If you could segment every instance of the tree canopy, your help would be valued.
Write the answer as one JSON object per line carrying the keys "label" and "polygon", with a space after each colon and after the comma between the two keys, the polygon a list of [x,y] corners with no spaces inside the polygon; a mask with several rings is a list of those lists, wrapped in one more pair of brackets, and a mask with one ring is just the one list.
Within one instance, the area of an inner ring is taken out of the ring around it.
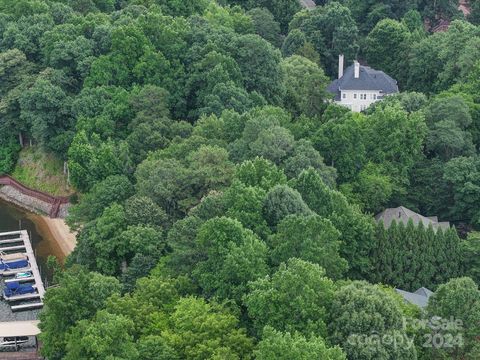
{"label": "tree canopy", "polygon": [[[0,2],[0,173],[45,178],[52,171],[68,185],[72,201],[66,222],[76,232],[77,246],[61,266],[55,266],[55,287],[48,288],[40,318],[42,354],[49,359],[159,359],[163,360],[250,359],[472,359],[478,358],[478,309],[480,202],[480,1],[459,2],[452,0],[317,0],[311,10],[298,0],[4,0]],[[399,94],[381,94],[372,105],[358,113],[338,103],[328,86],[339,77],[339,55],[344,55],[344,68],[358,60],[374,78],[381,70],[399,85]],[[436,317],[461,319],[463,330],[435,332],[411,324],[432,324]],[[462,337],[463,344],[428,350],[420,341],[428,335]],[[423,287],[433,292],[424,311],[405,301],[395,290],[427,292]],[[402,206],[418,214],[383,224],[375,214]],[[31,149],[60,165],[53,170],[47,162],[30,169],[23,157]],[[403,339],[408,346],[398,347],[383,339]]]}

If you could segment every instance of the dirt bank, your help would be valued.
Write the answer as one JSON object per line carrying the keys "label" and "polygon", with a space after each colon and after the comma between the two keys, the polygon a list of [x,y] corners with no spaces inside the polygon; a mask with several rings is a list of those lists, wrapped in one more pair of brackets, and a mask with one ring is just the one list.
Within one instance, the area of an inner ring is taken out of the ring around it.
{"label": "dirt bank", "polygon": [[62,261],[72,252],[76,245],[76,234],[70,232],[70,230],[63,219],[52,219],[48,217],[29,213],[28,218],[36,224],[37,230],[44,239],[48,239],[51,244],[54,242],[55,249],[54,254],[58,259]]}

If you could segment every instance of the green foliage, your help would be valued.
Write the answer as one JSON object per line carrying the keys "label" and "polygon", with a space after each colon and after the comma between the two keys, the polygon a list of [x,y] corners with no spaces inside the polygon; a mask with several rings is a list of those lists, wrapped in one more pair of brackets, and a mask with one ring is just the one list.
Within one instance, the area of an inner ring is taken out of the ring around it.
{"label": "green foliage", "polygon": [[107,277],[101,275],[97,273],[89,273],[81,267],[75,266],[60,275],[58,286],[49,290],[44,299],[45,307],[40,318],[41,322],[40,327],[42,331],[41,340],[43,344],[42,349],[42,354],[52,359],[62,359],[67,353],[69,331],[80,321],[86,319],[93,317],[98,309],[102,308],[107,298],[111,295],[120,291],[120,284],[115,278]]}
{"label": "green foliage", "polygon": [[274,227],[286,217],[293,214],[304,215],[310,215],[311,211],[307,205],[303,200],[299,192],[285,185],[277,185],[270,190],[265,198],[263,210],[265,219],[270,226]]}
{"label": "green foliage", "polygon": [[139,165],[136,171],[137,190],[140,195],[150,198],[171,216],[177,216],[186,212],[192,205],[196,205],[201,197],[206,194],[208,190],[220,189],[228,184],[233,173],[233,166],[228,159],[228,154],[226,150],[217,146],[202,146],[196,150],[189,153],[185,165],[176,159],[150,158]]}
{"label": "green foliage", "polygon": [[476,283],[471,279],[467,277],[453,279],[440,286],[430,299],[427,309],[427,315],[430,317],[437,316],[444,319],[451,318],[461,324],[458,328],[440,329],[454,337],[460,335],[462,338],[462,346],[452,349],[444,349],[434,350],[433,355],[450,357],[454,359],[469,358],[474,358],[478,353],[477,336],[479,329],[480,307],[480,292]]}
{"label": "green foliage", "polygon": [[[51,359],[313,359],[352,359],[479,358],[480,347],[474,343],[478,292],[469,280],[451,278],[468,275],[477,280],[478,235],[467,232],[480,226],[478,152],[480,141],[480,44],[477,24],[478,1],[471,1],[472,13],[465,22],[455,0],[368,0],[316,1],[315,9],[305,10],[298,0],[78,0],[0,0],[0,172],[11,172],[29,185],[68,196],[63,164],[67,160],[70,182],[81,201],[70,208],[69,223],[78,230],[77,245],[63,272],[57,269],[58,286],[47,290],[41,328],[45,356]],[[389,288],[344,279],[370,280],[409,290],[424,286],[439,290],[434,309],[446,318],[453,314],[468,323],[466,347],[456,352],[403,348],[382,344],[357,347],[361,335],[418,336],[413,328],[402,329],[399,318],[421,316]],[[338,55],[344,53],[347,65],[356,59],[397,79],[403,93],[384,97],[359,115],[331,102],[326,87],[337,74]],[[408,225],[376,226],[372,214],[399,205],[452,222],[466,240],[460,240],[454,227],[445,231]],[[451,22],[447,31],[430,33],[443,20]]]}
{"label": "green foliage", "polygon": [[472,125],[472,117],[467,103],[461,96],[450,96],[448,97],[441,97],[432,101],[426,110],[426,121],[430,128],[430,131],[427,138],[427,150],[446,161],[459,156],[467,156],[474,153],[474,147],[471,134],[467,129]]}
{"label": "green foliage", "polygon": [[478,284],[480,279],[480,265],[478,262],[480,250],[480,238],[478,232],[471,232],[466,239],[460,242],[460,249],[463,268],[464,273],[471,278]]}
{"label": "green foliage", "polygon": [[339,256],[340,240],[339,242],[340,234],[328,219],[323,219],[317,215],[306,216],[292,215],[282,220],[277,226],[277,232],[269,238],[268,243],[271,248],[271,260],[274,265],[278,265],[292,257],[315,263],[324,268],[327,276],[334,279],[339,279],[345,271],[347,267],[347,262]]}
{"label": "green foliage", "polygon": [[342,244],[340,253],[343,258],[347,260],[350,268],[349,275],[353,278],[359,278],[367,275],[370,271],[372,266],[369,257],[373,247],[372,239],[374,238],[374,224],[372,219],[360,212],[358,208],[349,204],[344,196],[340,193],[327,187],[318,173],[311,168],[301,173],[296,180],[292,182],[293,187],[299,192],[307,205],[312,210],[322,217],[329,219],[337,230],[340,231]]}
{"label": "green foliage", "polygon": [[335,187],[337,174],[335,168],[330,166],[325,165],[324,160],[320,153],[315,149],[309,141],[303,139],[298,141],[297,140],[291,155],[284,163],[285,172],[289,178],[294,178],[301,174],[302,171],[312,168],[316,170],[327,185],[331,187]]}
{"label": "green foliage", "polygon": [[279,332],[270,327],[265,327],[262,338],[255,352],[257,360],[266,360],[277,359],[281,360],[300,359],[311,359],[340,360],[347,358],[340,348],[336,347],[332,348],[328,348],[323,338],[314,336],[307,338],[297,333],[292,334]]}
{"label": "green foliage", "polygon": [[384,19],[377,23],[366,39],[366,47],[365,51],[366,59],[371,66],[376,69],[381,69],[395,78],[402,84],[406,82],[407,74],[407,69],[405,69],[409,47],[410,34],[408,28],[400,22],[390,19]]}
{"label": "green foliage", "polygon": [[417,113],[408,114],[398,107],[388,107],[381,111],[377,111],[365,120],[366,149],[369,159],[375,163],[383,165],[386,173],[397,180],[395,182],[397,186],[396,191],[408,182],[408,175],[415,162],[421,158],[422,154],[422,144],[426,135],[427,131],[424,118],[421,114]]}
{"label": "green foliage", "polygon": [[88,191],[95,183],[113,175],[125,175],[130,173],[131,159],[130,161],[128,150],[125,143],[116,143],[112,140],[102,141],[99,136],[94,133],[90,140],[84,131],[80,131],[74,138],[68,152],[69,162],[68,160],[71,180],[75,187],[82,191]]}
{"label": "green foliage", "polygon": [[237,166],[235,176],[236,179],[248,186],[254,186],[259,187],[265,190],[268,190],[276,185],[285,185],[287,180],[282,170],[278,169],[274,164],[269,161],[262,158],[257,157],[253,160],[248,160]]}
{"label": "green foliage", "polygon": [[239,328],[239,322],[237,318],[221,306],[214,303],[206,303],[205,300],[188,297],[179,300],[175,307],[174,311],[171,315],[170,324],[162,334],[162,340],[168,345],[176,351],[180,358],[185,359],[224,358],[231,359],[249,359],[253,346],[252,340],[246,336],[244,329]]}
{"label": "green foliage", "polygon": [[138,225],[161,226],[166,225],[168,219],[166,214],[164,210],[154,203],[150,198],[136,195],[128,199],[125,203],[125,211],[127,220],[130,225]]}
{"label": "green foliage", "polygon": [[231,45],[233,57],[239,66],[244,78],[244,84],[247,91],[255,91],[263,95],[268,102],[275,104],[279,103],[283,92],[282,81],[282,72],[280,68],[281,54],[271,44],[256,35],[249,34],[237,37]]}
{"label": "green foliage", "polygon": [[471,5],[471,11],[468,17],[468,20],[472,23],[478,26],[480,23],[480,3],[477,1],[473,1]]}
{"label": "green foliage", "polygon": [[197,13],[201,13],[208,6],[208,1],[204,0],[201,0],[193,2],[186,2],[178,0],[155,0],[151,1],[147,0],[136,0],[132,3],[145,4],[158,4],[162,10],[164,12],[168,15],[175,16],[188,16]]}
{"label": "green foliage", "polygon": [[281,49],[284,56],[287,57],[291,56],[295,54],[307,43],[307,39],[304,33],[299,29],[292,29],[288,34],[284,41]]}
{"label": "green foliage", "polygon": [[[470,40],[478,35],[478,29],[474,26],[464,21],[455,20],[446,32],[437,33],[413,44],[410,57],[408,89],[428,93],[432,93],[447,89],[460,79],[463,74],[470,74],[474,63],[465,61],[475,51]],[[459,62],[462,58],[462,67],[459,67]]]}
{"label": "green foliage", "polygon": [[7,174],[11,172],[14,168],[18,157],[18,153],[20,149],[20,146],[12,141],[8,144],[0,145],[0,174]]}
{"label": "green foliage", "polygon": [[122,316],[114,315],[101,311],[96,314],[95,318],[91,321],[83,320],[78,323],[67,336],[67,352],[64,359],[68,360],[79,359],[102,358],[121,358],[134,359],[138,357],[138,353],[135,347],[131,333],[133,328],[133,321]]}
{"label": "green foliage", "polygon": [[416,353],[415,348],[411,346],[395,346],[391,343],[381,341],[368,344],[362,343],[359,337],[366,335],[374,334],[380,337],[387,335],[403,339],[406,344],[407,336],[402,326],[402,311],[393,295],[377,286],[362,282],[355,282],[341,288],[335,293],[330,314],[330,321],[331,340],[342,347],[349,358],[356,359],[416,359]]}
{"label": "green foliage", "polygon": [[71,140],[73,134],[71,132],[73,124],[69,111],[70,102],[71,100],[66,92],[58,85],[47,76],[39,77],[32,86],[23,93],[19,99],[20,107],[20,115],[21,119],[31,126],[32,137],[41,145],[60,154],[65,154]]}
{"label": "green foliage", "polygon": [[326,88],[328,84],[328,79],[321,68],[313,62],[301,56],[295,55],[283,60],[282,64],[282,68],[285,75],[284,79],[285,95],[284,106],[297,116],[301,114],[312,117],[321,115],[325,105],[325,101],[330,98],[330,94],[327,93]]}
{"label": "green foliage", "polygon": [[327,312],[330,308],[334,293],[334,284],[330,279],[326,278],[324,270],[318,265],[292,258],[287,263],[283,263],[273,275],[258,279],[250,285],[250,292],[245,296],[244,301],[256,332],[260,334],[265,326],[270,326],[279,331],[293,332],[297,331],[307,336],[312,333],[325,337],[327,325]]}
{"label": "green foliage", "polygon": [[[349,8],[336,1],[329,2],[324,6],[318,6],[311,11],[298,12],[290,24],[290,30],[294,32],[297,28],[305,34],[306,40],[312,44],[314,49],[321,57],[320,63],[324,66],[327,74],[331,76],[337,73],[338,54],[344,54],[346,58],[347,63],[354,59],[358,51],[358,46],[357,42],[358,34],[358,28],[356,23]],[[298,34],[295,43],[301,44],[301,34]],[[292,47],[295,49],[302,46],[297,46]]]}
{"label": "green foliage", "polygon": [[196,240],[198,252],[205,258],[197,264],[193,272],[193,276],[198,282],[207,297],[215,296],[222,300],[232,299],[240,303],[243,296],[246,292],[247,283],[258,278],[266,275],[267,271],[266,260],[267,246],[249,230],[244,229],[238,221],[223,217],[209,220],[199,228]]}
{"label": "green foliage", "polygon": [[279,47],[281,39],[280,30],[280,26],[272,14],[268,9],[264,8],[253,8],[247,12],[247,15],[251,17],[255,31],[255,33],[271,43],[277,47]]}
{"label": "green foliage", "polygon": [[[121,267],[130,261],[135,254],[149,255],[157,259],[164,245],[162,242],[163,237],[161,231],[155,228],[140,225],[127,228],[126,214],[123,206],[116,203],[114,203],[105,209],[99,218],[87,224],[79,233],[77,247],[72,255],[76,262],[86,266],[90,269],[100,271],[105,274],[116,275],[120,273]],[[146,237],[142,240],[142,236]]]}
{"label": "green foliage", "polygon": [[235,182],[224,194],[222,198],[222,204],[224,207],[225,215],[241,222],[243,226],[253,231],[262,238],[265,238],[270,232],[270,230],[267,223],[263,217],[263,204],[266,194],[265,190],[254,186],[247,186],[241,183]]}
{"label": "green foliage", "polygon": [[173,275],[187,274],[191,274],[196,264],[204,258],[196,248],[196,239],[198,231],[204,221],[195,216],[190,216],[180,220],[176,221],[168,233],[167,240],[168,245],[172,248],[172,250],[165,260],[168,269]]}
{"label": "green foliage", "polygon": [[344,182],[351,181],[355,176],[359,168],[365,164],[366,160],[366,144],[364,143],[360,121],[359,123],[352,113],[347,113],[328,121],[319,128],[312,140],[315,147],[325,158],[327,164],[334,165],[338,172],[338,179],[340,183]]}
{"label": "green foliage", "polygon": [[380,212],[384,206],[389,200],[393,192],[394,185],[391,178],[384,169],[380,166],[369,163],[365,167],[358,175],[357,180],[352,184],[354,192],[358,202],[364,210],[374,212]]}
{"label": "green foliage", "polygon": [[133,194],[134,191],[133,186],[125,176],[111,176],[94,185],[90,192],[85,195],[79,204],[75,205],[69,209],[69,224],[75,225],[97,219],[102,214],[105,208],[115,202],[120,203]]}
{"label": "green foliage", "polygon": [[263,7],[267,9],[274,15],[275,19],[279,22],[282,32],[286,33],[289,24],[291,20],[296,13],[301,10],[301,6],[298,1],[292,0],[272,0],[274,1],[266,0],[254,0],[253,3],[258,7]]}
{"label": "green foliage", "polygon": [[477,156],[471,157],[460,157],[452,159],[446,164],[443,176],[450,186],[452,190],[453,198],[453,204],[451,210],[452,219],[469,222],[478,226],[480,215],[473,204],[480,194],[478,185],[477,176],[480,163]]}
{"label": "green foliage", "polygon": [[23,148],[19,153],[15,168],[14,168],[10,175],[26,186],[41,191],[58,196],[68,196],[72,194],[73,190],[68,181],[68,174],[64,173],[65,169],[65,162],[54,153],[47,151],[36,145],[31,147]]}
{"label": "green foliage", "polygon": [[414,291],[421,287],[433,289],[448,279],[458,276],[461,272],[460,262],[461,262],[460,241],[455,229],[444,230],[440,229],[426,228],[422,225],[416,226],[410,221],[406,226],[402,223],[394,223],[386,230],[381,222],[377,227],[374,250],[372,254],[372,261],[376,267],[367,278],[372,282],[388,284],[409,291]]}

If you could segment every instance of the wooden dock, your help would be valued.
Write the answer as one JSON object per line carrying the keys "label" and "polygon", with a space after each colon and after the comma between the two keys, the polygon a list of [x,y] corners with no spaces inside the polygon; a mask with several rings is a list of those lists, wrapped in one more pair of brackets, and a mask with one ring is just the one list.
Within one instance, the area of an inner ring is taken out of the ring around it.
{"label": "wooden dock", "polygon": [[5,279],[4,281],[5,283],[20,282],[18,283],[25,282],[34,281],[35,279],[35,278],[32,274],[32,276],[20,278],[18,279],[13,278],[9,279]]}
{"label": "wooden dock", "polygon": [[19,242],[23,239],[20,236],[20,238],[16,238],[4,240],[0,240],[0,245]]}
{"label": "wooden dock", "polygon": [[7,276],[9,276],[14,275],[18,273],[31,271],[31,268],[29,267],[24,267],[26,268],[13,269],[6,271],[0,272],[0,275]]}
{"label": "wooden dock", "polygon": [[[28,294],[13,296],[5,300],[8,301],[17,301],[35,299],[40,299],[39,302],[32,304],[25,304],[12,306],[12,310],[29,309],[33,307],[39,307],[43,306],[43,299],[45,294],[45,290],[30,239],[27,231],[23,230],[4,233],[0,233],[0,245],[0,252],[14,251],[23,250],[27,257],[30,265],[29,268],[13,269],[0,273],[2,276],[14,275],[20,272],[30,271],[32,274],[31,280],[35,282],[34,286],[37,290],[37,293],[33,294]],[[22,243],[22,245],[12,246],[1,246],[7,244],[18,243]],[[17,281],[21,281],[24,279],[20,279]],[[12,281],[10,278],[8,282]]]}

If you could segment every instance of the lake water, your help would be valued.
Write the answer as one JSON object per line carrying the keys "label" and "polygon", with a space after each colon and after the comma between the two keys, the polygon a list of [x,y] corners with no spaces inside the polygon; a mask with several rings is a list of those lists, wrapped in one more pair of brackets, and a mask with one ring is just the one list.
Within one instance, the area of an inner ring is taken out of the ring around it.
{"label": "lake water", "polygon": [[[58,250],[54,241],[48,238],[41,226],[39,222],[35,223],[36,215],[30,214],[8,204],[0,200],[0,232],[5,232],[21,230],[27,230],[29,234],[39,267],[45,286],[51,281],[51,275],[46,266],[47,257],[50,255],[58,255]],[[37,318],[39,310],[24,311],[12,313],[8,304],[0,300],[0,321],[28,320]]]}

